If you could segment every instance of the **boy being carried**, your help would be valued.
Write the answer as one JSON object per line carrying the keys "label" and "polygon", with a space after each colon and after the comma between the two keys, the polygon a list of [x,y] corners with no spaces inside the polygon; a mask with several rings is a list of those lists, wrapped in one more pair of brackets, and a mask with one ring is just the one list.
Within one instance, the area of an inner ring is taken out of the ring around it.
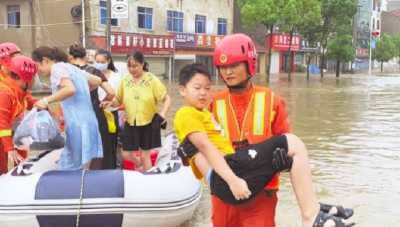
{"label": "boy being carried", "polygon": [[290,177],[300,208],[304,227],[351,226],[345,223],[343,219],[330,215],[324,211],[320,211],[321,206],[316,199],[313,190],[308,155],[305,145],[299,138],[292,134],[277,135],[260,143],[239,148],[235,151],[230,144],[224,137],[220,125],[215,121],[211,112],[205,109],[211,100],[211,76],[207,69],[199,64],[192,64],[184,67],[180,72],[179,79],[180,93],[184,100],[185,106],[178,110],[175,117],[174,124],[178,139],[181,143],[188,138],[200,152],[188,159],[193,172],[198,179],[205,178],[210,186],[211,193],[227,203],[238,205],[247,202],[263,189],[277,172],[273,164],[274,154],[283,154],[292,157],[293,161],[290,171]]}

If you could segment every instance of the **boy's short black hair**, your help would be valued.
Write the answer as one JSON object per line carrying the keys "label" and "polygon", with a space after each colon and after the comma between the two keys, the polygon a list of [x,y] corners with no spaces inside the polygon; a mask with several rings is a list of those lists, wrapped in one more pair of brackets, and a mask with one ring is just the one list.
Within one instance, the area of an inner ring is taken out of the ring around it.
{"label": "boy's short black hair", "polygon": [[179,85],[181,86],[185,86],[196,73],[202,74],[208,77],[211,82],[211,77],[210,73],[207,68],[203,65],[198,63],[191,63],[193,64],[189,64],[182,68],[179,73]]}

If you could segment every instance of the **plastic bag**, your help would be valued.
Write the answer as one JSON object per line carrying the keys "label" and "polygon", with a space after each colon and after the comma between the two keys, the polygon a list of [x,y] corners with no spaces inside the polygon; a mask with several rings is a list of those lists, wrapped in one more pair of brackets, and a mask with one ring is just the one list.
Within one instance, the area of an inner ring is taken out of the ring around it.
{"label": "plastic bag", "polygon": [[48,111],[39,111],[34,107],[25,117],[16,130],[13,137],[13,141],[15,146],[20,149],[25,150],[52,150],[59,149],[63,148],[65,143],[65,139],[61,131],[56,122],[49,113]]}
{"label": "plastic bag", "polygon": [[104,109],[103,108],[105,116],[107,120],[109,131],[109,133],[115,133],[116,131],[116,127],[115,123],[114,116],[111,112],[111,111]]}

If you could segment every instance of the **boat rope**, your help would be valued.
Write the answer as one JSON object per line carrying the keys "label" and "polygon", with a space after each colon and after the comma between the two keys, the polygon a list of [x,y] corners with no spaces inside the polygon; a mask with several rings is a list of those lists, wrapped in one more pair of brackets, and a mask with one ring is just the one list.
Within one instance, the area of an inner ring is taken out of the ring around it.
{"label": "boat rope", "polygon": [[80,191],[80,195],[78,207],[77,218],[76,227],[79,227],[80,211],[80,210],[82,203],[83,196],[84,182],[84,178],[86,169],[83,169],[82,172],[81,187]]}

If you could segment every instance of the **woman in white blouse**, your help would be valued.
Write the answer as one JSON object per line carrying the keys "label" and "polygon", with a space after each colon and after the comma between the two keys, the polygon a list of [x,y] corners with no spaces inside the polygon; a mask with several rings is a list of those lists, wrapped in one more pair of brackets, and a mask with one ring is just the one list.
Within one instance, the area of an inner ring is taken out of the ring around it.
{"label": "woman in white blouse", "polygon": [[[95,58],[95,62],[94,67],[101,71],[107,79],[109,84],[113,88],[116,93],[121,80],[121,76],[117,73],[118,71],[115,66],[113,60],[109,51],[104,49],[101,49],[96,52]],[[111,139],[112,151],[113,157],[115,157],[114,163],[116,163],[117,138],[118,134],[118,130],[114,133],[110,133]],[[108,107],[107,110],[111,111],[114,116],[115,124],[118,127],[118,108]],[[106,98],[107,93],[99,86],[98,93],[100,102]]]}

